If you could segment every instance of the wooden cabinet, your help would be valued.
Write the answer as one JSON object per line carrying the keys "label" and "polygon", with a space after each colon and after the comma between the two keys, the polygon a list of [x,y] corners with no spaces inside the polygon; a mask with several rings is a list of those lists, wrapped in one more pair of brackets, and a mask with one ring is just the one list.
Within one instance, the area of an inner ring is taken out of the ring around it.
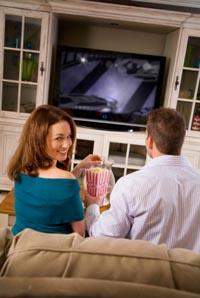
{"label": "wooden cabinet", "polygon": [[[13,7],[8,7],[11,3],[5,5],[5,0],[0,2],[0,59],[1,63],[0,70],[0,190],[10,190],[12,185],[7,176],[6,170],[8,162],[16,147],[22,126],[31,111],[37,106],[43,103],[47,103],[46,88],[48,85],[46,74],[48,68],[46,64],[47,58],[47,49],[48,31],[49,13],[41,11],[26,9],[26,3],[20,5],[13,2]],[[5,6],[1,6],[3,2]],[[16,6],[20,8],[13,8]]]}
{"label": "wooden cabinet", "polygon": [[5,124],[0,123],[0,132],[1,130],[0,139],[0,189],[3,190],[10,190],[12,187],[13,183],[8,179],[7,174],[7,170],[8,162],[10,158],[14,152],[17,146],[18,141],[21,130],[21,125]]}
{"label": "wooden cabinet", "polygon": [[[107,160],[113,161],[112,170],[116,180],[125,175],[138,170],[142,168],[150,159],[147,154],[145,145],[146,133],[144,132],[119,132],[107,131],[78,127],[77,140],[75,148],[72,159],[72,168],[82,159],[90,153],[94,153],[98,154]],[[200,169],[200,139],[192,137],[187,135],[182,149],[182,154],[186,156],[189,160],[193,166]]]}
{"label": "wooden cabinet", "polygon": [[182,152],[183,155],[187,156],[191,163],[193,165],[197,168],[200,169],[200,138],[198,137],[194,137],[187,135],[185,139],[185,141],[183,145]]}
{"label": "wooden cabinet", "polygon": [[186,29],[185,28],[183,32],[181,40],[181,51],[182,55],[180,55],[178,60],[177,65],[176,77],[174,86],[173,99],[175,107],[183,116],[186,122],[187,130],[190,132],[198,132],[198,137],[200,134],[200,30]]}
{"label": "wooden cabinet", "polygon": [[145,133],[141,132],[126,133],[103,131],[92,129],[82,128],[78,128],[77,140],[75,150],[72,161],[72,168],[76,164],[83,158],[89,154],[94,153],[98,154],[104,158],[105,160],[109,160],[113,162],[112,169],[116,180],[122,176],[137,170],[141,168],[146,162],[147,156],[145,146]]}
{"label": "wooden cabinet", "polygon": [[[200,145],[199,138],[200,132],[194,122],[198,120],[198,110],[200,110],[200,73],[199,69],[200,45],[200,15],[196,15],[189,12],[181,12],[138,7],[131,5],[118,5],[118,4],[93,1],[71,0],[66,1],[58,0],[45,1],[36,0],[30,1],[0,0],[0,58],[2,62],[0,68],[0,189],[7,190],[11,188],[11,184],[6,176],[6,167],[11,154],[16,147],[20,132],[25,121],[30,112],[37,106],[44,103],[51,103],[51,98],[54,91],[50,82],[50,71],[55,80],[56,73],[54,67],[56,49],[58,45],[78,46],[85,48],[91,48],[156,55],[162,55],[167,57],[165,80],[163,91],[163,105],[175,108],[182,113],[186,121],[188,129],[183,151],[196,166],[200,168]],[[145,133],[141,132],[136,133],[112,132],[78,127],[78,135],[76,149],[73,155],[72,167],[88,154],[94,152],[114,161],[113,169],[116,179],[123,175],[139,169],[146,163]]]}

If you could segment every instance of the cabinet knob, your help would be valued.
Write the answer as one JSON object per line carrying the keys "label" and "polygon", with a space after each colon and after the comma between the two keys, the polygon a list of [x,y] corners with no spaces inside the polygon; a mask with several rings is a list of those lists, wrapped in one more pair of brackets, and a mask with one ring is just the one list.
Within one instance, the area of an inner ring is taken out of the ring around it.
{"label": "cabinet knob", "polygon": [[179,78],[180,77],[176,76],[175,86],[175,90],[177,90],[178,85],[180,84],[179,79]]}
{"label": "cabinet knob", "polygon": [[41,62],[40,71],[41,75],[43,75],[43,73],[45,70],[44,66],[44,62]]}

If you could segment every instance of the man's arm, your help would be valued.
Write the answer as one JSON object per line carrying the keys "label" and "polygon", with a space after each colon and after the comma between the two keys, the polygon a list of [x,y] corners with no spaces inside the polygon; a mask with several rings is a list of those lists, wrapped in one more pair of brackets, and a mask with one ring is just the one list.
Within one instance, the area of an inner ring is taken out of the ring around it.
{"label": "man's arm", "polygon": [[89,204],[86,210],[86,223],[89,236],[106,236],[111,237],[122,238],[126,237],[130,229],[131,225],[129,218],[127,200],[122,190],[118,183],[117,183],[114,188],[112,192],[110,201],[111,205],[110,209],[100,214],[98,203],[98,201],[93,204]]}

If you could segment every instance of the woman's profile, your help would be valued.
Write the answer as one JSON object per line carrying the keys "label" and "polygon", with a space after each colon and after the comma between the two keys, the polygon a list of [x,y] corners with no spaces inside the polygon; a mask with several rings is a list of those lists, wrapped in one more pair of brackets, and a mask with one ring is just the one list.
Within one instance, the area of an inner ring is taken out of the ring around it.
{"label": "woman's profile", "polygon": [[18,146],[8,165],[8,175],[11,180],[14,180],[14,193],[15,201],[16,221],[12,230],[14,235],[26,228],[31,228],[41,232],[54,233],[65,233],[76,232],[83,236],[85,232],[84,214],[82,202],[80,196],[80,187],[77,178],[84,167],[100,163],[100,157],[97,155],[90,155],[80,162],[74,170],[74,174],[69,171],[73,147],[76,137],[76,127],[72,118],[64,111],[56,107],[49,105],[42,105],[35,109],[31,114],[24,125]]}

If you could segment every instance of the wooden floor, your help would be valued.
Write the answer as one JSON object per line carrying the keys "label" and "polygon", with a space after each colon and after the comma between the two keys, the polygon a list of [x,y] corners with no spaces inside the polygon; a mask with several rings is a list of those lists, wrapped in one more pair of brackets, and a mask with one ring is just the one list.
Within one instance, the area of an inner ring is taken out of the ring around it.
{"label": "wooden floor", "polygon": [[5,195],[5,196],[0,204],[0,213],[11,215],[15,215],[14,206],[14,198],[13,193],[12,191]]}
{"label": "wooden floor", "polygon": [[8,192],[10,193],[6,193],[2,200],[0,204],[0,228],[9,228],[11,229],[15,221],[14,201],[14,199],[13,192]]}

